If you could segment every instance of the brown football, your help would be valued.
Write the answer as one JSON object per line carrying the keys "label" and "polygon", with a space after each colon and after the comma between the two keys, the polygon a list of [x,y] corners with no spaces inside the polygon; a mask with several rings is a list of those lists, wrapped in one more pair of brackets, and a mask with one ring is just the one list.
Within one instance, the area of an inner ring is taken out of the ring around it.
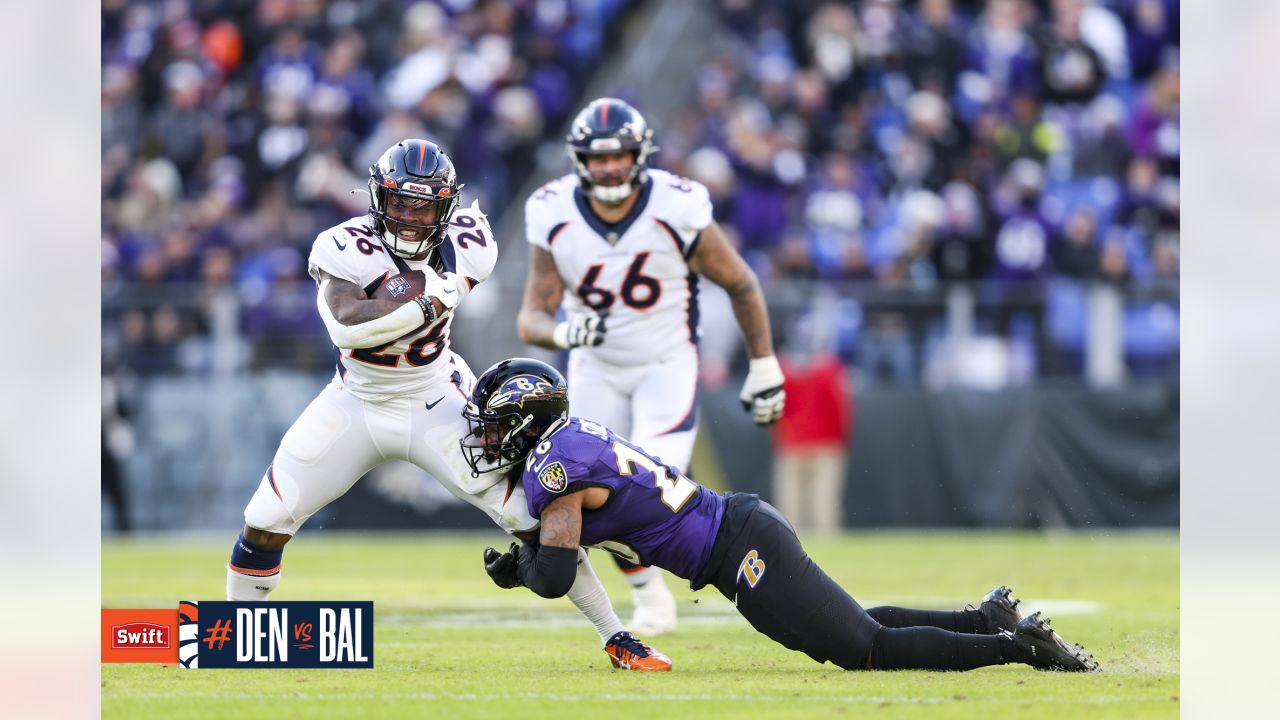
{"label": "brown football", "polygon": [[414,299],[424,291],[426,282],[424,272],[417,270],[389,276],[374,290],[371,297],[375,299],[386,299],[404,303]]}

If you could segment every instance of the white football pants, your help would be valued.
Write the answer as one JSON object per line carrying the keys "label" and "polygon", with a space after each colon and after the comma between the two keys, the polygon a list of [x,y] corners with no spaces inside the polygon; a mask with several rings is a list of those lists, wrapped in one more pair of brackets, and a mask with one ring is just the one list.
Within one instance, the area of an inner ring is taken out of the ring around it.
{"label": "white football pants", "polygon": [[570,414],[603,424],[651,455],[687,473],[696,436],[697,422],[696,394],[698,374],[698,354],[695,346],[691,345],[661,361],[637,366],[619,366],[598,361],[585,349],[571,351],[568,366]]}
{"label": "white football pants", "polygon": [[292,535],[316,512],[345,493],[367,471],[388,460],[406,460],[426,471],[460,499],[482,510],[508,533],[532,529],[539,523],[529,515],[522,486],[510,487],[495,473],[486,473],[474,479],[458,444],[469,428],[461,413],[476,379],[464,363],[457,363],[462,380],[461,386],[446,379],[416,394],[373,403],[353,397],[336,377],[303,412],[286,433],[272,463],[245,510],[245,523],[253,528]]}

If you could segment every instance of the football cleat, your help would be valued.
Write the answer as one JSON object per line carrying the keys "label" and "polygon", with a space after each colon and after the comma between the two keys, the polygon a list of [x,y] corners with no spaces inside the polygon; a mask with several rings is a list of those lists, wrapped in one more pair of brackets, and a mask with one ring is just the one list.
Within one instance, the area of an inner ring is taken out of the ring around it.
{"label": "football cleat", "polygon": [[618,669],[651,672],[670,671],[673,665],[667,656],[645,644],[626,631],[620,631],[611,637],[606,644],[604,649],[609,656],[613,666]]}
{"label": "football cleat", "polygon": [[677,624],[677,609],[675,597],[660,576],[638,587],[634,587],[632,593],[635,611],[627,627],[641,636],[651,637],[675,631]]}
{"label": "football cleat", "polygon": [[1081,646],[1067,642],[1051,628],[1048,619],[1043,619],[1038,611],[1018,622],[1010,637],[1024,654],[1023,661],[1041,670],[1054,670],[1074,672],[1100,672],[1099,664]]}
{"label": "football cleat", "polygon": [[1023,618],[1018,608],[1020,600],[1011,598],[1011,589],[1003,585],[994,589],[988,593],[978,607],[978,611],[985,621],[988,634],[996,634],[1002,631],[1012,632]]}

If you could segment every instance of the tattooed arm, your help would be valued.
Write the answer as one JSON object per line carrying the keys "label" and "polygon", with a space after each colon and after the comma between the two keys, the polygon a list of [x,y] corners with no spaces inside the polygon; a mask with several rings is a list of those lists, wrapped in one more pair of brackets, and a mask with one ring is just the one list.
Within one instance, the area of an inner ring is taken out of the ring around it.
{"label": "tattooed arm", "polygon": [[359,348],[374,347],[395,340],[415,331],[437,318],[444,309],[438,300],[430,299],[431,306],[427,306],[425,295],[422,304],[413,300],[403,303],[390,300],[368,298],[362,288],[355,284],[320,271],[317,307],[333,342],[338,348]]}
{"label": "tattooed arm", "polygon": [[552,254],[541,247],[530,246],[530,263],[522,306],[518,316],[518,333],[523,342],[549,349],[560,349],[553,339],[557,323],[555,315],[560,305],[565,287]]}
{"label": "tattooed arm", "polygon": [[704,275],[727,291],[731,299],[733,311],[745,339],[749,361],[748,375],[739,396],[744,409],[751,413],[757,425],[765,426],[777,421],[783,414],[785,403],[784,376],[774,353],[766,304],[755,274],[732,246],[717,224],[713,223],[705,229],[689,263],[693,271]]}
{"label": "tattooed arm", "polygon": [[520,583],[531,589],[538,595],[549,598],[561,597],[567,593],[575,580],[578,558],[578,548],[581,535],[582,492],[577,492],[555,499],[543,509],[540,516],[541,527],[538,545],[526,543],[519,548],[517,573]]}
{"label": "tattooed arm", "polygon": [[732,310],[744,336],[748,357],[753,359],[773,356],[773,348],[766,304],[756,275],[734,248],[715,222],[704,230],[689,262],[690,270],[703,275],[726,290],[732,302]]}
{"label": "tattooed arm", "polygon": [[583,500],[588,489],[560,497],[549,503],[542,511],[540,516],[541,528],[539,541],[541,545],[576,549],[580,544]]}

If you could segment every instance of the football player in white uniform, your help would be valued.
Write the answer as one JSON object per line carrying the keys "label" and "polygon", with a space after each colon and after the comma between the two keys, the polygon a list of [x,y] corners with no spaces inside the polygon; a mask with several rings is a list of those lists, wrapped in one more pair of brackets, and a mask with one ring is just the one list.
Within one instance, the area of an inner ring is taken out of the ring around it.
{"label": "football player in white uniform", "polygon": [[[526,235],[531,247],[531,261],[518,327],[523,341],[550,349],[569,349],[570,403],[577,415],[607,425],[672,466],[688,470],[697,426],[696,390],[698,370],[698,284],[700,275],[723,287],[731,297],[734,314],[745,338],[751,366],[739,398],[759,426],[771,424],[781,416],[784,403],[783,376],[773,350],[766,305],[756,277],[713,220],[709,193],[702,184],[648,166],[653,133],[639,112],[621,99],[596,99],[576,116],[566,142],[574,171],[541,187],[526,201]],[[629,625],[640,634],[656,635],[676,628],[675,600],[658,569],[619,562],[632,586],[636,612]]]}
{"label": "football player in white uniform", "polygon": [[[451,160],[432,142],[408,138],[389,148],[369,170],[370,212],[318,234],[310,254],[309,271],[318,284],[317,306],[340,357],[334,378],[289,429],[245,511],[245,526],[233,549],[227,571],[227,597],[232,600],[265,600],[279,583],[283,548],[311,515],[346,492],[368,470],[388,460],[408,460],[429,473],[456,496],[487,513],[500,527],[514,534],[533,530],[538,522],[529,516],[522,488],[506,484],[498,473],[472,474],[457,441],[469,429],[462,413],[475,377],[465,361],[450,350],[449,333],[453,308],[490,274],[498,257],[492,230],[477,203],[459,208],[459,186]],[[571,599],[596,627],[612,659],[637,642],[626,632],[583,554]],[[410,283],[396,275],[420,270],[427,279],[422,293],[413,298]],[[375,291],[390,278],[389,289],[404,288],[404,298],[374,298]],[[663,655],[658,663],[631,663],[633,669],[666,670],[671,666]]]}

